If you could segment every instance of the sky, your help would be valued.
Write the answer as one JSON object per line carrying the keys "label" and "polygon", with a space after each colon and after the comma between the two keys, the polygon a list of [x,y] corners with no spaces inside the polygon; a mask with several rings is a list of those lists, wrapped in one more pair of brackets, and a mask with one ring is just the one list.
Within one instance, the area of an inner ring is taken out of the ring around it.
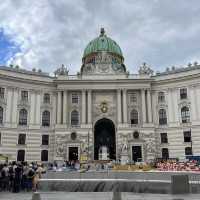
{"label": "sky", "polygon": [[84,49],[90,41],[99,35],[100,28],[104,27],[107,35],[117,42],[121,48],[124,56],[127,69],[131,73],[137,73],[138,69],[144,62],[151,66],[154,71],[165,71],[166,67],[174,66],[179,67],[186,66],[190,62],[200,61],[200,0],[55,0],[0,0],[0,65],[8,65],[13,64],[29,70],[36,68],[49,73],[54,71],[63,64],[68,67],[70,74],[75,74],[80,70],[82,57]]}

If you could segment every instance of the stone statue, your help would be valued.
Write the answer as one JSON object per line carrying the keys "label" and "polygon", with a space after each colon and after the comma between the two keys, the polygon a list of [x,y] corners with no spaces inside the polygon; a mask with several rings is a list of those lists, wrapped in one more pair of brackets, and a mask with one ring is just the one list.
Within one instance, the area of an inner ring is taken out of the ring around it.
{"label": "stone statue", "polygon": [[68,75],[69,71],[67,68],[67,67],[64,66],[64,64],[61,64],[63,65],[54,72],[55,76],[64,75]]}
{"label": "stone statue", "polygon": [[149,67],[145,64],[147,63],[142,63],[144,64],[140,67],[139,72],[140,75],[153,75],[153,70]]}

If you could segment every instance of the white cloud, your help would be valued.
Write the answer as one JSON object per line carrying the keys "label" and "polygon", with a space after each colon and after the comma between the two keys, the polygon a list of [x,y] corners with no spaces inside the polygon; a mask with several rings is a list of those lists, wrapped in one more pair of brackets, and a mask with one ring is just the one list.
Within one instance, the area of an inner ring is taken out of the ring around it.
{"label": "white cloud", "polygon": [[35,67],[40,68],[44,71],[52,72],[62,63],[70,67],[70,73],[76,73],[80,68],[83,51],[89,41],[98,35],[100,27],[104,26],[108,36],[112,37],[121,47],[124,54],[126,66],[132,73],[144,61],[158,69],[164,70],[167,65],[184,64],[192,58],[200,58],[200,50],[198,46],[200,42],[199,34],[200,26],[198,20],[200,16],[199,10],[200,6],[199,2],[195,0],[191,0],[189,4],[186,0],[169,1],[129,0],[112,0],[108,1],[104,0],[99,1],[95,0],[39,0],[35,1],[21,0],[3,0],[0,6],[0,27],[4,29],[5,33],[11,36],[12,40],[20,46],[21,51],[8,61],[18,64],[28,69]]}

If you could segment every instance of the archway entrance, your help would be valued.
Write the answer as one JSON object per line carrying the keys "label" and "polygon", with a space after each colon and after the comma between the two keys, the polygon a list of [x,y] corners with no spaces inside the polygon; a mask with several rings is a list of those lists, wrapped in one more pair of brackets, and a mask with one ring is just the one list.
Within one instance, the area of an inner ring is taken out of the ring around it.
{"label": "archway entrance", "polygon": [[111,160],[115,160],[116,158],[116,142],[115,131],[115,127],[114,123],[110,120],[106,118],[104,118],[97,121],[94,127],[94,160],[106,160],[110,159]]}

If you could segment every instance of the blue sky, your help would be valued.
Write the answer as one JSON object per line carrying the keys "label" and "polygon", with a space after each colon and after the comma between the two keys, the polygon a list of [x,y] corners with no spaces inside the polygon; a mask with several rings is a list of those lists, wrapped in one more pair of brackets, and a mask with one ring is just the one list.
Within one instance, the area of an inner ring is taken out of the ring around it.
{"label": "blue sky", "polygon": [[199,35],[200,31],[200,0],[194,0],[128,0],[58,0],[54,1],[46,0],[37,0],[33,1],[23,0],[2,0],[0,6],[0,63],[9,65],[10,63],[15,64],[27,69],[39,68],[47,72],[53,72],[63,63],[69,68],[70,74],[75,74],[80,70],[82,57],[84,49],[89,42],[99,35],[100,28],[104,27],[107,35],[116,41],[121,48],[125,59],[125,64],[128,70],[132,73],[137,73],[139,67],[144,61],[156,71],[164,71],[168,67],[174,66],[179,67],[186,66],[190,62],[200,61],[200,39]]}
{"label": "blue sky", "polygon": [[11,39],[8,35],[5,35],[3,29],[0,29],[0,63],[1,65],[5,65],[15,54],[20,52],[20,46],[19,46],[13,41]]}

